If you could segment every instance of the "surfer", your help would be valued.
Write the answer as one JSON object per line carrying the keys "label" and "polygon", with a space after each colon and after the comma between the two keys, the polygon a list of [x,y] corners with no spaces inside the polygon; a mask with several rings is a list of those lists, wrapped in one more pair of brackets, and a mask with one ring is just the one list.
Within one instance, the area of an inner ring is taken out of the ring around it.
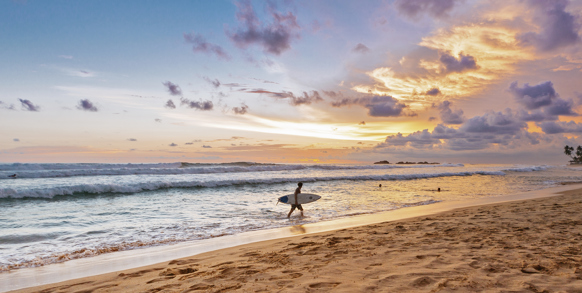
{"label": "surfer", "polygon": [[296,204],[291,204],[291,209],[288,215],[288,217],[289,219],[292,213],[296,208],[301,211],[301,216],[304,217],[302,205],[298,204],[298,199],[297,195],[302,192],[301,191],[301,190],[303,183],[301,182],[298,183],[298,187],[295,191],[294,195],[294,199],[290,199],[292,203],[293,202]]}
{"label": "surfer", "polygon": [[17,174],[12,174],[14,175],[10,175],[7,177],[16,178],[17,176]]}

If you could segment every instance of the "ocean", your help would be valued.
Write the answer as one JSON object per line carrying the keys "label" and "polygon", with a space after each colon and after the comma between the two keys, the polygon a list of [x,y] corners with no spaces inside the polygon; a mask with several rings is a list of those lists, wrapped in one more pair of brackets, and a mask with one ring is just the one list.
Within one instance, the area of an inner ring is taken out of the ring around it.
{"label": "ocean", "polygon": [[[499,196],[547,188],[570,182],[581,182],[582,168],[566,166],[532,165],[474,165],[468,164],[398,165],[269,164],[246,162],[215,164],[200,164],[179,162],[154,164],[0,164],[0,272],[43,265],[119,251],[199,240],[252,231],[325,221],[387,211],[420,205],[429,205],[437,202]],[[294,192],[298,182],[304,182],[302,192],[319,194],[323,197],[317,202],[304,205],[305,217],[296,212],[287,220],[290,205],[277,203],[277,198]]]}

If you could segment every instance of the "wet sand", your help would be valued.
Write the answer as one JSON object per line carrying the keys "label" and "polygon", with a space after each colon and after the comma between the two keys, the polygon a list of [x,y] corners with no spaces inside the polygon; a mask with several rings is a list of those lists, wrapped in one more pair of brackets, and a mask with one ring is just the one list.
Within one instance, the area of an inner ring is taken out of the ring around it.
{"label": "wet sand", "polygon": [[200,254],[153,265],[19,290],[14,292],[296,292],[564,292],[582,292],[582,188],[564,192],[557,196],[462,208],[433,215],[273,240],[258,242]]}

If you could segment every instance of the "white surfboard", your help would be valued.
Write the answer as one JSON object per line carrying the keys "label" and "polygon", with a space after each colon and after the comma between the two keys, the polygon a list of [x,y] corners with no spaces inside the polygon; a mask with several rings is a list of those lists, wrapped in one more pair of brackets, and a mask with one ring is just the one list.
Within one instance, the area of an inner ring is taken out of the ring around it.
{"label": "white surfboard", "polygon": [[[321,198],[321,196],[315,194],[305,193],[299,193],[297,197],[298,197],[297,200],[298,204],[304,204],[308,203],[313,202]],[[278,201],[287,204],[295,204],[294,199],[294,194],[288,194],[290,195],[286,195],[279,198]]]}

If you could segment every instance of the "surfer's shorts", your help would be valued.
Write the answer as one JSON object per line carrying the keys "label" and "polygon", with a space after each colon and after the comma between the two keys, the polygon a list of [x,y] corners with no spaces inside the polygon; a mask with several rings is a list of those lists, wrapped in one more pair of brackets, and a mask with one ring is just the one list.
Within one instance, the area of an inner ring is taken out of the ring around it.
{"label": "surfer's shorts", "polygon": [[291,207],[293,209],[297,208],[299,210],[303,211],[303,209],[300,203],[299,205],[292,204]]}

